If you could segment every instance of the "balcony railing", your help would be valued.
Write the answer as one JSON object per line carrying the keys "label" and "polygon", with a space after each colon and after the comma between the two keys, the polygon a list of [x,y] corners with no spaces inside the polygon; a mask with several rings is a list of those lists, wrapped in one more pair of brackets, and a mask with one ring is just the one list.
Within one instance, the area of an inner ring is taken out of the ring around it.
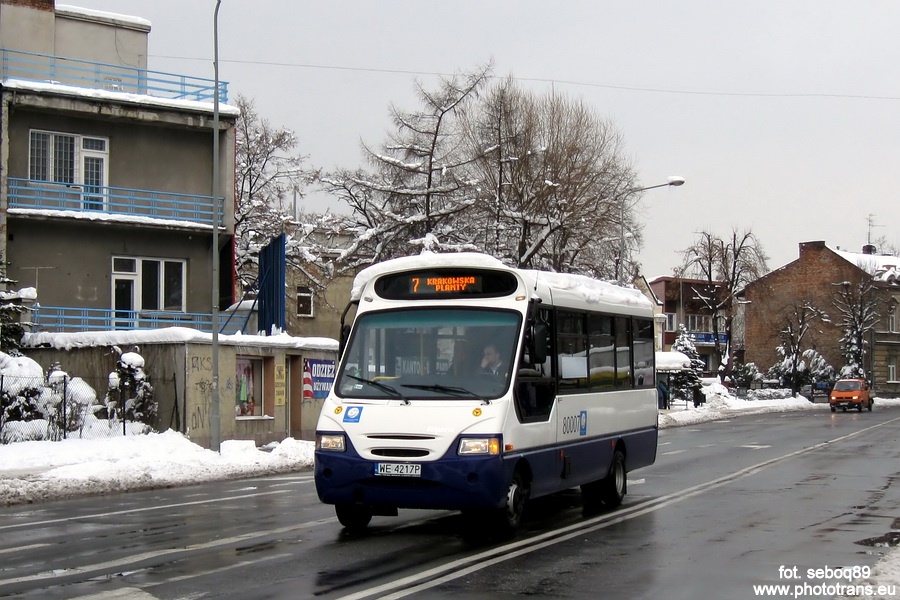
{"label": "balcony railing", "polygon": [[[0,49],[0,74],[3,80],[14,79],[68,85],[76,87],[146,95],[160,98],[206,102],[214,102],[215,81],[201,78],[118,65],[108,64],[27,52]],[[219,81],[219,102],[227,103],[227,82]]]}
{"label": "balcony railing", "polygon": [[[688,334],[690,338],[695,344],[702,345],[714,345],[716,341],[716,337],[714,333],[710,332],[689,331]],[[720,344],[728,344],[728,336],[724,333],[719,333],[718,335]]]}
{"label": "balcony railing", "polygon": [[[41,306],[32,310],[30,317],[33,331],[60,333],[71,332],[157,329],[176,326],[190,328],[209,333],[212,328],[212,315],[208,313],[197,313],[154,311],[128,311],[108,309]],[[220,333],[227,334],[237,333],[245,323],[240,319],[227,320],[228,315],[222,314],[220,322]]]}
{"label": "balcony railing", "polygon": [[[102,212],[107,214],[184,221],[212,226],[214,222],[213,197],[146,190],[110,187],[70,185],[16,178],[8,178],[8,198],[9,208],[73,211],[84,213]],[[224,212],[220,200],[218,210],[218,222],[221,228],[224,219]]]}

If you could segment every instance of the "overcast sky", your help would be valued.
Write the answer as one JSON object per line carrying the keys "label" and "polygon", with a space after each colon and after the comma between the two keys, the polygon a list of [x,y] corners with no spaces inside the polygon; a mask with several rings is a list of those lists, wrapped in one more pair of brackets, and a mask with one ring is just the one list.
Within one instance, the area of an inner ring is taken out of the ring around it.
{"label": "overcast sky", "polygon": [[[798,242],[823,239],[830,246],[857,251],[872,236],[900,247],[897,195],[900,188],[900,83],[895,66],[900,62],[900,3],[893,1],[784,0],[578,1],[489,0],[444,2],[256,0],[222,0],[219,16],[220,79],[228,82],[231,99],[239,93],[255,100],[258,113],[275,125],[293,128],[310,165],[327,169],[361,165],[360,140],[376,146],[387,137],[389,103],[416,109],[413,84],[416,77],[428,87],[438,73],[449,74],[495,60],[495,76],[514,75],[528,86],[581,98],[618,126],[643,187],[665,182],[670,174],[685,177],[685,186],[648,191],[643,198],[646,244],[640,256],[647,277],[669,274],[699,230],[707,229],[726,238],[733,227],[753,229],[770,257],[770,269],[797,259]],[[143,17],[151,21],[149,68],[212,78],[214,0],[67,0],[67,4]]]}

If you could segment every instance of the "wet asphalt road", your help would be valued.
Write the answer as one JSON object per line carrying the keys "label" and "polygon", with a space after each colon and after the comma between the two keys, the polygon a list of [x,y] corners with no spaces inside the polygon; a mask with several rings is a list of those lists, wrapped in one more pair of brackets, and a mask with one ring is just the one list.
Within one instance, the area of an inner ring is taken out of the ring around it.
{"label": "wet asphalt road", "polygon": [[[809,568],[872,566],[886,549],[881,543],[900,538],[900,486],[895,484],[900,473],[900,409],[877,408],[873,413],[804,412],[741,416],[730,420],[661,431],[657,464],[629,474],[629,493],[622,508],[606,513],[583,515],[577,490],[532,503],[523,531],[512,541],[464,537],[458,514],[403,510],[398,518],[376,517],[366,536],[349,537],[333,518],[332,508],[318,504],[310,472],[165,490],[0,508],[0,596],[49,599],[89,598],[227,599],[366,598],[755,598],[753,586],[769,583],[822,584],[805,576]],[[788,581],[781,573],[795,566],[800,578]]]}

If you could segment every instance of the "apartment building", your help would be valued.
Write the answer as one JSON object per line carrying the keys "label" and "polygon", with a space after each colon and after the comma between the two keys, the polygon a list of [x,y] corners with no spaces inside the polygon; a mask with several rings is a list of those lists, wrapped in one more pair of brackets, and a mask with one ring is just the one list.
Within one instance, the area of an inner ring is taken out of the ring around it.
{"label": "apartment building", "polygon": [[655,278],[648,283],[650,289],[662,304],[662,315],[660,319],[662,326],[662,351],[670,351],[677,337],[679,325],[684,325],[698,352],[700,358],[704,363],[704,373],[715,374],[719,366],[718,356],[715,351],[716,334],[718,335],[720,346],[724,347],[728,342],[728,336],[724,333],[722,323],[717,329],[713,325],[713,311],[711,307],[719,286],[716,282],[711,283],[704,280],[666,276]]}
{"label": "apartment building", "polygon": [[[36,331],[68,331],[142,329],[181,325],[210,332],[212,305],[212,243],[218,238],[220,307],[230,306],[232,299],[232,243],[234,231],[234,125],[239,112],[227,104],[227,85],[208,78],[148,70],[149,22],[141,18],[56,5],[54,0],[0,0],[0,248],[9,278],[37,289],[38,310],[31,316]],[[218,160],[219,202],[213,200],[214,159]],[[218,126],[218,157],[214,157],[213,129]]]}

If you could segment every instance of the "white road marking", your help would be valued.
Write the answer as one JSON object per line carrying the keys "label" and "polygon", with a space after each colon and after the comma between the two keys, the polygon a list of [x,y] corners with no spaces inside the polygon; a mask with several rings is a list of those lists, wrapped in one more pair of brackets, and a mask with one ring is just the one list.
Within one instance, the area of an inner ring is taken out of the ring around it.
{"label": "white road marking", "polygon": [[647,514],[758,473],[770,467],[785,461],[852,438],[881,427],[895,424],[900,418],[895,418],[834,439],[766,460],[724,476],[651,500],[552,531],[463,558],[387,583],[341,597],[340,600],[357,600],[377,596],[382,600],[396,600],[440,585],[492,566],[615,524]]}

